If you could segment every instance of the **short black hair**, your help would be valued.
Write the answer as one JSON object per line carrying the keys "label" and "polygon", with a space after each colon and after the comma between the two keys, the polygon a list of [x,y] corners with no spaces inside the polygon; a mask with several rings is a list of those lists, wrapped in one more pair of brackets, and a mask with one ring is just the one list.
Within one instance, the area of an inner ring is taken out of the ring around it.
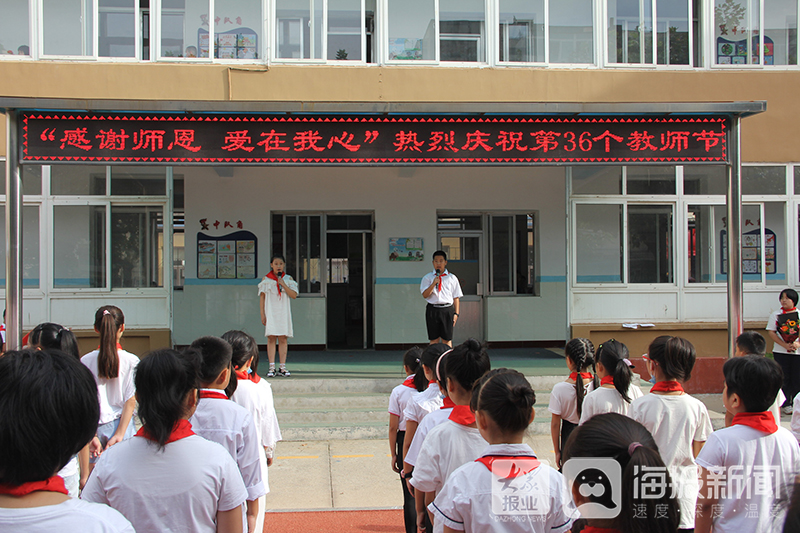
{"label": "short black hair", "polygon": [[231,346],[228,342],[221,338],[213,336],[206,336],[196,339],[189,347],[196,350],[202,355],[202,363],[200,369],[200,381],[201,385],[205,385],[213,383],[222,371],[231,365],[233,351]]}
{"label": "short black hair", "polygon": [[100,412],[95,379],[90,371],[74,357],[57,350],[26,350],[6,352],[0,359],[0,460],[0,483],[15,486],[28,482],[44,480],[56,474],[70,459],[90,441],[95,434]]}
{"label": "short black hair", "polygon": [[485,346],[473,338],[469,338],[468,340],[454,348],[451,352],[447,354],[445,361],[445,374],[446,378],[456,381],[465,391],[470,392],[476,382],[480,377],[491,369],[491,363]]}
{"label": "short black hair", "polygon": [[774,402],[783,382],[783,372],[779,364],[771,359],[755,355],[746,356],[729,359],[723,366],[723,372],[727,389],[728,398],[734,393],[738,394],[747,412],[766,412]]}
{"label": "short black hair", "polygon": [[279,259],[286,263],[286,260],[284,256],[280,254],[274,254],[271,256],[270,263],[271,264],[277,259]]}
{"label": "short black hair", "polygon": [[761,355],[761,356],[765,355],[766,349],[766,340],[762,335],[755,331],[745,331],[736,338],[736,344],[740,350],[746,354]]}
{"label": "short black hair", "polygon": [[648,349],[648,357],[660,366],[666,378],[679,381],[688,381],[691,377],[691,372],[696,360],[696,351],[693,345],[687,340],[683,338],[674,336],[660,336],[652,341]]}
{"label": "short black hair", "polygon": [[434,259],[438,256],[439,256],[443,257],[446,262],[447,260],[447,253],[442,250],[438,250],[433,253],[432,258]]}
{"label": "short black hair", "polygon": [[779,299],[783,297],[784,295],[786,296],[791,300],[792,300],[795,305],[797,305],[799,299],[798,294],[795,290],[790,288],[785,288],[787,289],[782,290],[779,296]]}
{"label": "short black hair", "polygon": [[58,324],[46,322],[38,325],[30,332],[28,341],[31,346],[46,349],[55,349],[60,350],[79,359],[80,355],[75,335],[69,330]]}

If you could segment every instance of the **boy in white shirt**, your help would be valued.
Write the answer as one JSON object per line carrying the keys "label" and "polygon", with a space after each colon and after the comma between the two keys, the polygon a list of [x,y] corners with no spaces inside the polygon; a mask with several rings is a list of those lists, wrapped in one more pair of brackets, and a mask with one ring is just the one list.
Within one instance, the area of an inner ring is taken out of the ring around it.
{"label": "boy in white shirt", "polygon": [[785,515],[785,509],[776,503],[788,498],[796,476],[800,471],[800,446],[788,430],[777,425],[773,416],[768,409],[783,381],[783,374],[779,365],[771,359],[751,355],[728,360],[723,367],[725,378],[723,402],[727,410],[734,414],[732,426],[713,433],[696,459],[702,469],[701,478],[704,487],[700,492],[695,523],[696,533],[708,533],[713,528],[715,533],[736,532],[763,533],[780,529]]}
{"label": "boy in white shirt", "polygon": [[433,344],[441,342],[451,347],[454,327],[458,320],[460,308],[460,299],[463,295],[458,278],[446,269],[447,261],[447,254],[441,250],[436,250],[433,255],[433,263],[434,271],[427,274],[422,278],[420,289],[421,294],[427,302],[425,317],[429,341]]}

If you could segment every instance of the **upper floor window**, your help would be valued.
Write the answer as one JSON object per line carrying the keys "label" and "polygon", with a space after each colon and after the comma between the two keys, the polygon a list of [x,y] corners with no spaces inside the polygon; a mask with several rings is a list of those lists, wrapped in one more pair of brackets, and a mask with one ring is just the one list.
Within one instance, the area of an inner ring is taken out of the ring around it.
{"label": "upper floor window", "polygon": [[714,0],[714,63],[720,65],[797,65],[797,40],[798,6],[797,0]]}
{"label": "upper floor window", "polygon": [[3,15],[0,19],[0,55],[6,56],[11,55],[30,56],[30,21],[31,19],[28,0],[5,0],[3,4]]}

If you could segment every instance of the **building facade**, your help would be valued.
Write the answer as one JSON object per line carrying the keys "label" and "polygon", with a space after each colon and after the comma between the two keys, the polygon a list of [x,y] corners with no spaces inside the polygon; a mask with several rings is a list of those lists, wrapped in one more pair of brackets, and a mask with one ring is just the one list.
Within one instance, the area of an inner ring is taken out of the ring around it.
{"label": "building facade", "polygon": [[[419,283],[436,249],[445,249],[466,293],[456,337],[477,336],[496,344],[562,342],[574,335],[624,336],[623,323],[656,324],[656,329],[696,336],[726,330],[725,165],[693,164],[570,165],[356,166],[328,165],[67,164],[54,161],[23,167],[24,328],[47,320],[89,331],[96,307],[113,302],[125,311],[129,330],[184,345],[200,335],[242,328],[262,340],[256,286],[275,251],[287,256],[287,271],[300,282],[300,296],[294,302],[295,344],[331,348],[384,348],[426,341]],[[186,102],[203,103],[195,112],[252,112],[260,106],[274,114],[400,111],[422,117],[433,114],[469,117],[501,107],[531,117],[530,106],[607,104],[621,113],[639,104],[767,101],[767,111],[742,121],[742,258],[745,325],[763,325],[782,288],[800,286],[800,156],[798,152],[798,1],[703,0],[628,2],[608,0],[316,0],[306,3],[284,0],[2,0],[0,27],[0,98],[25,98],[29,109],[46,110],[59,99],[93,102],[86,108],[117,111],[119,102],[153,114]],[[711,340],[706,355],[725,355],[727,347]],[[666,141],[654,137],[650,150],[656,155]],[[0,156],[5,154],[5,127],[0,132]],[[347,141],[330,134],[321,144]],[[430,149],[430,139],[421,139],[420,150]]]}

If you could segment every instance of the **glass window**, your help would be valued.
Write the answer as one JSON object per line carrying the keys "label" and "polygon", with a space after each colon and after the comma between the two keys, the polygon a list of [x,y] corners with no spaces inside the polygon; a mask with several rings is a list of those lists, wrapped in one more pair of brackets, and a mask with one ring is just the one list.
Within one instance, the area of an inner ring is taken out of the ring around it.
{"label": "glass window", "polygon": [[[31,195],[41,195],[42,169],[41,165],[24,165],[22,169],[22,193],[24,196]],[[6,195],[6,162],[0,159],[0,195]]]}
{"label": "glass window", "polygon": [[765,221],[764,228],[764,262],[760,266],[766,270],[766,285],[777,285],[786,286],[788,269],[787,244],[788,240],[785,231],[785,204],[781,202],[766,202],[764,206]]}
{"label": "glass window", "polygon": [[578,204],[576,208],[576,247],[577,251],[576,278],[578,283],[622,283],[622,248],[622,205],[596,205]]}
{"label": "glass window", "polygon": [[286,272],[293,276],[298,283],[300,294],[321,294],[321,274],[320,270],[321,250],[321,215],[287,215],[273,214],[272,219],[272,253],[283,255],[286,259]]}
{"label": "glass window", "polygon": [[721,272],[721,261],[717,259],[718,243],[717,235],[721,235],[726,215],[726,205],[689,205],[687,221],[688,263],[688,283],[713,283],[717,281],[715,273]]}
{"label": "glass window", "polygon": [[[608,0],[608,60],[613,63],[666,64],[689,65],[689,3],[685,0],[659,0],[655,2],[648,0],[641,2],[637,0]],[[653,47],[654,27],[656,32],[655,39],[656,54],[654,59]],[[654,3],[657,15],[654,23]]]}
{"label": "glass window", "polygon": [[672,283],[674,270],[673,263],[672,207],[667,205],[637,205],[628,207],[628,231],[629,283]]}
{"label": "glass window", "polygon": [[276,20],[277,58],[286,59],[322,59],[323,37],[323,0],[310,0],[306,2],[298,2],[294,0],[276,0]]}
{"label": "glass window", "polygon": [[482,217],[479,215],[469,215],[465,216],[455,215],[440,215],[438,218],[438,230],[482,230]]}
{"label": "glass window", "polygon": [[797,0],[764,0],[764,65],[797,65],[797,32],[798,4]]}
{"label": "glass window", "polygon": [[760,4],[759,0],[715,0],[714,20],[715,38],[714,48],[717,64],[760,64],[759,52]]}
{"label": "glass window", "polygon": [[163,208],[159,206],[111,206],[111,288],[163,287]]}
{"label": "glass window", "polygon": [[173,288],[183,289],[185,277],[185,218],[184,195],[184,180],[182,175],[173,174],[173,240],[172,244],[173,250]]}
{"label": "glass window", "polygon": [[800,165],[794,167],[794,194],[800,194]]}
{"label": "glass window", "polygon": [[741,191],[743,195],[767,195],[774,194],[781,195],[786,194],[786,168],[783,166],[748,166],[741,168]]}
{"label": "glass window", "polygon": [[727,194],[727,167],[723,166],[688,165],[683,167],[684,175],[684,193],[688,195],[723,195]]}
{"label": "glass window", "polygon": [[491,235],[490,247],[491,253],[491,293],[498,293],[535,294],[536,286],[536,276],[534,228],[534,215],[530,214],[523,215],[490,215]]}
{"label": "glass window", "polygon": [[50,167],[51,169],[51,194],[56,195],[106,195],[106,166],[74,165],[54,165]]}
{"label": "glass window", "polygon": [[576,166],[571,168],[571,172],[572,194],[611,195],[617,195],[622,194],[622,167],[604,166]]}
{"label": "glass window", "polygon": [[[222,59],[257,59],[261,57],[262,39],[262,30],[264,17],[261,0],[215,0],[215,57]],[[201,32],[200,36],[201,40],[207,39],[207,33],[204,37]]]}
{"label": "glass window", "polygon": [[439,0],[440,38],[440,61],[485,62],[485,4],[483,0]]}
{"label": "glass window", "polygon": [[196,58],[209,58],[209,5],[208,0],[163,0],[161,4],[161,37],[161,58]]}
{"label": "glass window", "polygon": [[388,6],[388,57],[389,61],[402,60],[436,60],[435,0],[387,0]]}
{"label": "glass window", "polygon": [[544,0],[499,0],[499,61],[504,62],[545,62]]}
{"label": "glass window", "polygon": [[515,215],[516,263],[516,294],[538,294],[538,287],[536,261],[537,256],[535,247],[538,245],[535,238],[535,229],[534,225],[535,221],[533,214]]}
{"label": "glass window", "polygon": [[638,195],[672,195],[676,194],[676,188],[675,167],[669,166],[628,166],[626,169],[626,187],[627,194]]}
{"label": "glass window", "polygon": [[[22,213],[22,238],[23,288],[38,288],[40,284],[40,248],[39,205],[24,205]],[[0,283],[5,284],[6,266],[5,246],[1,246],[0,251]],[[5,217],[5,206],[0,204],[0,234],[5,239],[6,224]]]}
{"label": "glass window", "polygon": [[327,230],[372,230],[372,215],[327,215]]}
{"label": "glass window", "polygon": [[42,52],[46,55],[73,56],[93,56],[93,0],[42,0],[42,25],[44,48]]}
{"label": "glass window", "polygon": [[125,196],[162,196],[166,195],[166,167],[111,167],[111,194]]}
{"label": "glass window", "polygon": [[328,0],[328,11],[327,60],[342,60],[359,61],[363,59],[361,35],[364,30],[364,16],[361,10],[361,0]]}
{"label": "glass window", "polygon": [[492,292],[510,292],[513,288],[513,249],[512,244],[514,240],[514,218],[510,216],[491,216],[491,260]]}
{"label": "glass window", "polygon": [[593,5],[592,0],[549,0],[549,25],[550,55],[549,62],[554,63],[587,64],[594,64]]}
{"label": "glass window", "polygon": [[106,207],[99,205],[55,205],[53,209],[53,228],[54,236],[53,259],[53,287],[58,288],[102,288],[106,286]]}
{"label": "glass window", "polygon": [[135,45],[137,4],[137,0],[99,0],[98,25],[99,36],[98,41],[99,45],[98,56],[103,57],[135,57],[136,53]]}
{"label": "glass window", "polygon": [[17,55],[30,56],[30,43],[29,28],[30,24],[29,5],[29,0],[3,0],[2,15],[0,18],[0,55]]}

